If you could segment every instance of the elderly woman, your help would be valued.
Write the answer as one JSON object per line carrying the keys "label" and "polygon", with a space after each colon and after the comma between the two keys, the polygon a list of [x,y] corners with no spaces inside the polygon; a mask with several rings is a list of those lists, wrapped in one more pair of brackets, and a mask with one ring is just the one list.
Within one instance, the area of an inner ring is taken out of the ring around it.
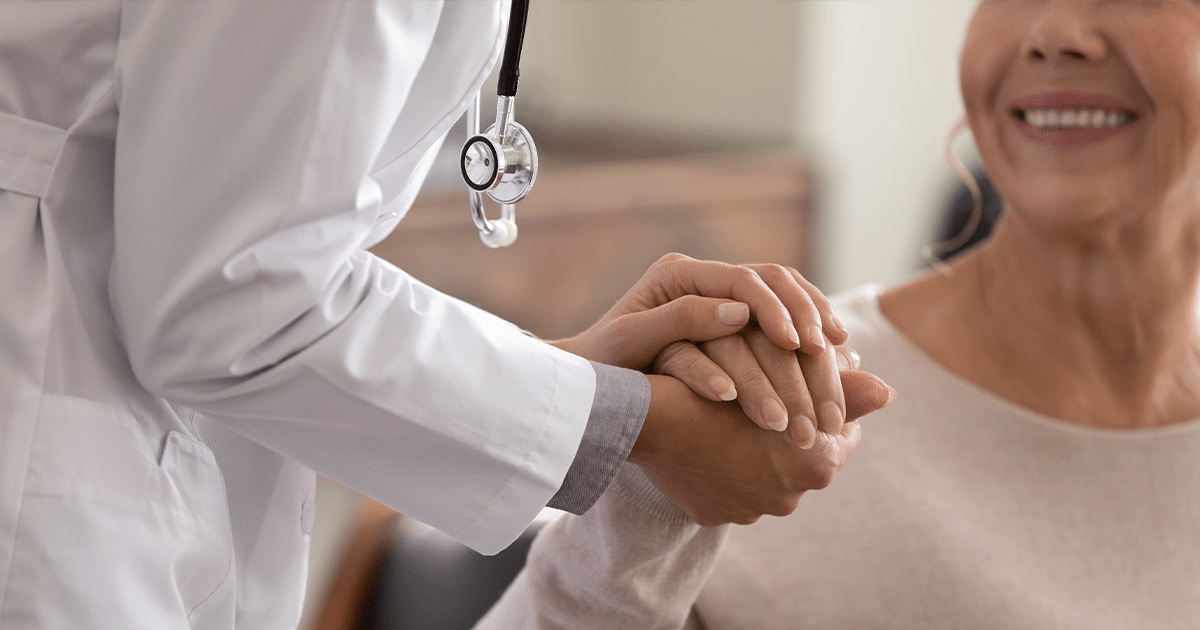
{"label": "elderly woman", "polygon": [[862,443],[827,489],[808,494],[794,514],[744,527],[704,528],[690,523],[655,494],[636,468],[628,468],[592,513],[559,521],[541,536],[525,572],[483,623],[485,628],[705,628],[709,630],[823,628],[1200,628],[1200,269],[1200,3],[1183,1],[982,1],[977,8],[962,50],[960,80],[968,120],[987,171],[1008,205],[991,239],[939,271],[892,289],[865,287],[840,298],[840,313],[866,368],[897,389],[898,402],[866,419]]}

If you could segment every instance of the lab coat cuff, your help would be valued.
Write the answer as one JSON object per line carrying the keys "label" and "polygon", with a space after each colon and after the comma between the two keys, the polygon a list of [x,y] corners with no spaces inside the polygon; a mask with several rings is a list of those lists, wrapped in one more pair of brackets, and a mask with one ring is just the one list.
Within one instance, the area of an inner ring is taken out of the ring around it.
{"label": "lab coat cuff", "polygon": [[590,415],[580,446],[559,490],[550,500],[549,506],[576,514],[583,514],[595,503],[608,487],[632,449],[649,409],[651,390],[646,376],[637,371],[591,362],[596,374],[596,391]]}

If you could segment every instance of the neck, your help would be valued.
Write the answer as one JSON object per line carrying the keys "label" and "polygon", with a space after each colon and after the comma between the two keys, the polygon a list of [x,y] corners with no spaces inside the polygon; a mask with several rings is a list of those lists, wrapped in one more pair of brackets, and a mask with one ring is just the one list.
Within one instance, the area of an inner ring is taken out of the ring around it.
{"label": "neck", "polygon": [[1176,230],[1152,234],[1131,230],[1088,242],[1060,240],[1022,224],[1019,216],[1004,220],[989,243],[952,265],[949,277],[934,276],[918,282],[941,286],[919,293],[953,326],[937,333],[911,321],[934,355],[961,375],[1013,401],[1054,417],[1082,424],[1113,427],[1162,425],[1200,417],[1200,337],[1197,333],[1197,289],[1200,284],[1200,255],[1190,231]]}

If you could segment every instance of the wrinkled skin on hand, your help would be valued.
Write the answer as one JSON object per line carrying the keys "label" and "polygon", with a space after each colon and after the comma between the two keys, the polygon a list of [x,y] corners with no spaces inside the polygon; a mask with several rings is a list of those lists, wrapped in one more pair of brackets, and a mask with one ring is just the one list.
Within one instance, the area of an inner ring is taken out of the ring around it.
{"label": "wrinkled skin on hand", "polygon": [[[850,353],[828,351],[848,337],[827,299],[795,270],[777,265],[737,266],[672,254],[662,257],[614,307],[586,332],[553,344],[594,361],[647,371],[654,367],[671,376],[649,375],[652,394],[650,410],[628,461],[639,464],[649,479],[691,518],[704,525],[752,522],[764,514],[784,515],[794,510],[804,491],[825,487],[856,446],[861,431],[857,423],[845,422],[886,405],[895,394],[875,376],[852,369]],[[788,416],[802,417],[822,419],[819,433],[811,420],[788,422]],[[767,399],[779,405],[775,415],[763,411]],[[837,413],[822,416],[815,411],[831,406]],[[694,342],[709,342],[702,351]],[[728,402],[737,391],[739,403]],[[839,357],[848,371],[839,371]]]}
{"label": "wrinkled skin on hand", "polygon": [[[657,381],[651,415],[660,420],[644,427],[630,461],[640,465],[649,480],[689,517],[704,526],[726,523],[751,524],[764,514],[783,516],[795,510],[804,491],[827,487],[859,442],[862,433],[858,422],[845,422],[838,434],[819,433],[810,449],[803,450],[784,433],[763,430],[748,420],[736,403],[709,401],[698,396],[679,381],[665,376],[650,376]],[[880,404],[883,400],[862,401],[870,408]]]}

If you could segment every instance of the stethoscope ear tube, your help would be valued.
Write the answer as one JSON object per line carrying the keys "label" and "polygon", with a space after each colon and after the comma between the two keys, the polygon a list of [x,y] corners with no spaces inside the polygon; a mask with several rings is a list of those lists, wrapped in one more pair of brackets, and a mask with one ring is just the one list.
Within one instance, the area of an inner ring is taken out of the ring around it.
{"label": "stethoscope ear tube", "polygon": [[519,76],[519,63],[527,20],[529,4],[528,0],[512,0],[510,7],[510,16],[505,47],[503,54],[502,63],[498,77],[497,95],[511,97],[516,95]]}

